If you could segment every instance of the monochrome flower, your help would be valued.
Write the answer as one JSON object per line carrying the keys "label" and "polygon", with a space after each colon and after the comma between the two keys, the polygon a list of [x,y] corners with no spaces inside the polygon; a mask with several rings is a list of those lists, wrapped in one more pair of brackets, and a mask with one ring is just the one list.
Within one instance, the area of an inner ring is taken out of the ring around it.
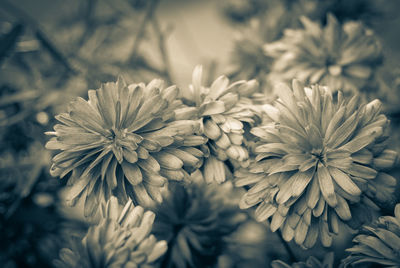
{"label": "monochrome flower", "polygon": [[219,76],[209,88],[202,85],[202,66],[197,66],[193,73],[193,79],[192,83],[189,87],[188,97],[189,107],[181,110],[185,111],[187,109],[196,111],[197,115],[200,119],[203,132],[208,141],[203,149],[209,156],[205,158],[203,166],[204,176],[207,182],[216,181],[220,183],[230,176],[230,171],[225,161],[229,160],[233,165],[248,166],[248,152],[244,144],[243,136],[245,123],[253,124],[255,112],[252,108],[251,100],[247,97],[256,91],[258,84],[255,80],[247,81],[238,81],[229,85],[229,79],[225,76]]}
{"label": "monochrome flower", "polygon": [[95,268],[102,267],[146,267],[153,263],[165,253],[167,249],[167,245],[165,241],[157,241],[155,237],[150,234],[155,215],[152,211],[146,211],[140,206],[134,206],[131,200],[127,202],[125,206],[118,205],[118,201],[115,197],[111,197],[102,211],[102,216],[98,224],[90,227],[83,239],[76,237],[72,238],[71,248],[63,248],[60,252],[60,259],[54,262],[55,266],[60,268],[77,267],[87,268],[91,267]]}
{"label": "monochrome flower", "polygon": [[357,92],[365,86],[366,86],[373,76],[375,70],[382,60],[382,50],[379,42],[371,30],[366,29],[360,22],[347,22],[341,25],[333,15],[328,14],[327,23],[324,27],[317,23],[312,21],[305,17],[300,18],[304,29],[287,29],[282,39],[265,45],[266,54],[275,58],[270,77],[274,81],[278,80],[289,83],[291,79],[296,78],[302,81],[310,84],[319,83],[327,86],[333,91],[342,90],[345,92]]}
{"label": "monochrome flower", "polygon": [[51,175],[63,177],[72,171],[72,175],[68,182],[70,186],[67,198],[73,203],[81,197],[85,198],[85,215],[92,215],[100,204],[106,202],[112,194],[117,196],[120,202],[125,203],[130,197],[135,203],[146,205],[155,201],[161,202],[160,188],[169,180],[182,180],[188,176],[184,168],[197,166],[201,163],[202,152],[193,147],[205,144],[206,139],[196,134],[200,129],[200,124],[192,120],[175,120],[175,109],[183,104],[177,97],[179,92],[175,85],[164,89],[162,80],[153,80],[147,86],[142,83],[128,85],[120,78],[116,83],[106,83],[96,90],[89,90],[89,101],[79,98],[69,104],[68,113],[62,113],[55,118],[62,123],[54,126],[54,132],[48,132],[49,135],[56,135],[45,145],[49,149],[62,150],[53,159]]}
{"label": "monochrome flower", "polygon": [[266,2],[262,0],[224,0],[219,2],[222,10],[230,19],[236,22],[245,22],[254,16],[258,13],[266,8]]}
{"label": "monochrome flower", "polygon": [[264,36],[265,32],[269,34],[272,33],[271,29],[264,29],[269,27],[262,22],[255,20],[246,28],[242,30],[237,34],[235,36],[233,50],[231,54],[231,60],[227,72],[236,79],[257,79],[264,91],[266,88],[267,76],[271,69],[272,62],[272,58],[264,53],[263,47],[268,37]]}
{"label": "monochrome flower", "polygon": [[390,216],[382,216],[373,224],[364,226],[360,234],[356,236],[353,240],[355,244],[352,248],[346,249],[352,254],[342,261],[346,267],[347,265],[355,264],[370,263],[380,265],[384,267],[400,267],[400,204],[397,204],[394,211],[394,217]]}
{"label": "monochrome flower", "polygon": [[208,184],[203,181],[198,181],[186,186],[178,183],[170,183],[170,194],[164,199],[163,203],[156,205],[155,212],[157,216],[152,232],[159,239],[165,239],[168,243],[168,251],[165,255],[162,262],[162,267],[207,267],[215,263],[223,248],[224,244],[224,239],[234,231],[246,218],[245,214],[240,211],[236,204],[229,199],[229,195],[222,185],[214,183]]}
{"label": "monochrome flower", "polygon": [[272,268],[333,268],[334,260],[334,254],[335,253],[331,252],[327,254],[326,254],[322,262],[313,256],[308,257],[306,261],[304,262],[297,262],[290,265],[280,260],[276,260],[271,263]]}
{"label": "monochrome flower", "polygon": [[394,165],[397,153],[386,148],[389,120],[381,113],[379,100],[375,100],[367,104],[360,104],[357,96],[347,99],[339,92],[335,101],[328,88],[316,85],[306,89],[294,79],[293,90],[283,84],[278,87],[279,99],[266,110],[271,121],[252,129],[251,133],[257,137],[254,149],[255,158],[248,169],[240,169],[235,174],[235,186],[250,186],[240,203],[241,209],[256,206],[255,214],[257,221],[264,221],[272,217],[270,227],[273,232],[280,228],[284,239],[288,241],[294,239],[298,244],[310,249],[319,237],[324,246],[331,246],[332,234],[337,233],[339,220],[353,226],[369,216],[371,209],[379,209],[376,203],[380,204],[393,201],[392,196],[396,183],[395,178],[381,171]]}

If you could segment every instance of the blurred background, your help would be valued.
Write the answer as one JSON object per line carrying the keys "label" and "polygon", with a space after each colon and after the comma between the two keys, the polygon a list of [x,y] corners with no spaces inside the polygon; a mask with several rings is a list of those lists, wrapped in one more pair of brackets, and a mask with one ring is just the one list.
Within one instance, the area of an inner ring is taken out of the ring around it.
{"label": "blurred background", "polygon": [[[332,13],[342,22],[350,20],[361,21],[375,32],[382,44],[385,62],[380,69],[385,84],[380,88],[388,100],[384,105],[393,123],[393,147],[399,149],[399,125],[400,49],[399,45],[400,37],[400,2],[396,0],[283,0],[221,0],[71,0],[67,1],[55,0],[0,0],[0,242],[0,267],[50,267],[69,231],[84,232],[87,226],[79,211],[65,207],[62,202],[62,188],[66,181],[50,177],[49,170],[51,155],[43,148],[47,138],[44,134],[55,122],[54,115],[64,111],[68,102],[78,96],[87,97],[87,90],[98,88],[102,82],[115,81],[120,74],[129,82],[147,82],[157,77],[165,80],[167,84],[178,84],[183,94],[190,83],[192,71],[198,63],[205,67],[207,81],[212,81],[221,74],[227,74],[232,80],[257,78],[262,84],[270,66],[270,59],[263,54],[263,44],[279,39],[286,28],[298,27],[298,18],[303,14],[324,25],[328,12]],[[268,266],[269,261],[276,258],[291,259],[284,247],[270,247],[280,241],[277,235],[269,232],[265,226],[250,219],[230,239],[230,246],[220,259],[219,267],[231,267]],[[339,259],[352,237],[344,235],[333,247]],[[308,254],[291,244],[299,259]],[[322,256],[326,251],[319,249],[316,254]]]}

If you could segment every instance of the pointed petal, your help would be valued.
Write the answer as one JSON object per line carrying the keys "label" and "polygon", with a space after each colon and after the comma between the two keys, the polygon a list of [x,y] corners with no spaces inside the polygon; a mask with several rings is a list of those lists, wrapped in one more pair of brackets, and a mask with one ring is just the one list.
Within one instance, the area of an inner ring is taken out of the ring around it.
{"label": "pointed petal", "polygon": [[319,183],[321,192],[325,200],[331,207],[335,207],[337,204],[336,194],[335,191],[334,186],[331,175],[329,174],[328,170],[324,165],[320,163],[318,166],[317,172],[317,176]]}

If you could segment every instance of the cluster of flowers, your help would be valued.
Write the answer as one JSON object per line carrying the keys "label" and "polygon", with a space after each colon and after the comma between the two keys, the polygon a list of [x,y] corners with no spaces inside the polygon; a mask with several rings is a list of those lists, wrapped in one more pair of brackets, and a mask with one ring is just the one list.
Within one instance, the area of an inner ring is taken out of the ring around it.
{"label": "cluster of flowers", "polygon": [[[243,219],[243,215],[237,206],[224,202],[220,195],[205,184],[213,182],[223,182],[228,177],[232,177],[233,166],[244,167],[249,166],[249,154],[245,146],[244,131],[245,125],[254,123],[255,112],[248,97],[257,89],[257,81],[241,81],[230,84],[226,76],[220,76],[209,88],[202,85],[202,70],[199,66],[194,72],[189,99],[181,99],[178,88],[174,86],[164,88],[162,80],[154,80],[147,84],[135,84],[127,85],[122,78],[115,83],[107,83],[97,90],[89,90],[89,101],[80,98],[70,103],[67,113],[60,114],[55,118],[61,123],[54,126],[54,132],[46,133],[55,136],[46,144],[47,148],[61,150],[53,159],[51,170],[52,175],[62,177],[72,172],[68,182],[66,199],[73,205],[80,199],[84,199],[84,214],[88,217],[94,217],[99,208],[115,197],[121,205],[131,202],[137,205],[161,211],[159,221],[154,228],[172,228],[177,235],[176,240],[165,236],[168,232],[158,232],[160,237],[165,237],[169,242],[169,252],[174,258],[165,262],[171,262],[180,267],[185,267],[186,262],[190,264],[197,261],[188,248],[195,248],[202,257],[205,253],[209,260],[220,249],[214,245],[222,241],[222,237],[232,232]],[[86,248],[92,246],[87,242],[92,240],[103,245],[95,256],[102,258],[111,249],[107,243],[117,243],[128,239],[113,237],[124,233],[119,231],[102,241],[92,233],[107,229],[110,222],[102,222],[91,228],[82,242]],[[195,187],[189,183],[194,175],[201,175],[200,186]],[[174,181],[189,185],[183,188],[176,186],[169,191]],[[63,254],[63,259],[68,258],[73,253]],[[167,198],[163,197],[163,192],[171,192]],[[130,228],[125,224],[121,224],[124,230]],[[128,245],[130,251],[135,246]],[[177,258],[180,254],[187,257]],[[199,261],[205,261],[198,257]]]}
{"label": "cluster of flowers", "polygon": [[348,95],[356,92],[370,100],[376,97],[386,98],[388,96],[380,96],[383,85],[379,80],[382,75],[378,72],[383,62],[383,55],[382,46],[379,39],[370,28],[366,27],[361,21],[347,20],[341,24],[336,17],[330,13],[326,16],[326,23],[313,20],[303,15],[311,12],[303,9],[307,6],[303,4],[301,12],[294,7],[288,7],[272,8],[267,14],[253,19],[247,28],[239,33],[232,56],[231,66],[228,71],[236,77],[243,79],[250,77],[256,77],[263,85],[265,91],[272,93],[275,84],[281,82],[289,83],[294,77],[308,84],[318,83],[327,86],[334,91],[340,90]]}
{"label": "cluster of flowers", "polygon": [[[284,240],[294,242],[305,248],[312,248],[318,240],[326,247],[330,246],[341,225],[356,228],[372,220],[372,211],[379,211],[379,206],[393,203],[393,195],[397,180],[386,172],[396,163],[397,153],[387,148],[389,133],[389,120],[381,111],[381,103],[377,99],[365,104],[356,93],[352,98],[340,92],[357,89],[368,80],[373,72],[370,64],[380,55],[373,50],[376,46],[358,25],[350,24],[341,28],[333,17],[328,17],[328,25],[324,29],[304,18],[305,30],[287,31],[285,50],[273,67],[281,73],[293,66],[292,76],[300,75],[308,83],[323,83],[304,87],[298,80],[293,80],[292,87],[282,84],[276,87],[277,97],[273,103],[259,103],[259,94],[263,91],[255,80],[231,82],[224,76],[218,77],[209,87],[202,84],[202,67],[195,67],[192,82],[184,99],[176,86],[165,87],[161,80],[129,85],[121,78],[115,83],[105,83],[100,89],[88,91],[88,101],[79,98],[69,104],[68,111],[55,117],[59,122],[49,134],[53,136],[47,144],[47,148],[60,151],[53,158],[52,175],[63,177],[68,175],[67,200],[72,204],[83,198],[85,216],[94,217],[102,206],[100,221],[91,227],[83,238],[75,239],[71,249],[62,250],[58,263],[59,267],[134,267],[161,264],[165,267],[182,267],[214,264],[224,239],[246,218],[239,209],[255,207],[254,214],[257,221],[268,223],[273,233],[279,229]],[[364,255],[383,264],[399,265],[399,211],[396,207],[396,218],[388,217],[382,218],[377,227],[365,227],[369,234],[354,238],[360,245],[351,249],[353,256],[346,260],[347,264],[361,262]],[[219,186],[226,180],[232,181],[236,187],[243,187],[244,193],[238,206],[223,200]],[[320,61],[321,46],[324,52],[336,54],[323,61],[324,67],[293,63],[314,57]],[[362,43],[373,48],[364,51],[369,55],[354,51],[354,46]],[[298,267],[313,267],[312,263],[323,266],[317,259],[312,258]],[[284,262],[273,262],[273,267],[289,267]],[[329,256],[323,263],[332,265],[333,257]],[[308,71],[296,72],[300,67],[308,67]],[[314,45],[317,39],[325,46]],[[142,207],[155,211],[146,213]]]}

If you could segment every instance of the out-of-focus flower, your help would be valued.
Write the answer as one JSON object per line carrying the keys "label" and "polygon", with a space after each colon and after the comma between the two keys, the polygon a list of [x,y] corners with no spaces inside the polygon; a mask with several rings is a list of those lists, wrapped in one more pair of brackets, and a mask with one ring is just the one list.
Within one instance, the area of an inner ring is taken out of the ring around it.
{"label": "out-of-focus flower", "polygon": [[236,79],[257,79],[265,92],[272,94],[274,82],[268,74],[272,71],[273,58],[264,52],[264,44],[273,42],[279,39],[283,36],[285,29],[290,28],[297,29],[300,25],[300,17],[303,16],[320,19],[322,12],[325,20],[326,12],[321,11],[327,9],[326,1],[308,0],[271,0],[266,2],[263,9],[259,8],[256,15],[243,27],[239,29],[234,45],[233,53],[231,55],[231,61],[227,72],[232,77]]}
{"label": "out-of-focus flower", "polygon": [[297,21],[299,16],[296,12],[296,8],[292,9],[292,4],[285,1],[269,1],[263,5],[265,6],[264,10],[257,9],[258,16],[253,17],[244,27],[239,29],[235,37],[234,46],[231,55],[231,60],[227,72],[230,76],[236,79],[256,79],[264,90],[269,94],[272,88],[268,83],[267,79],[274,59],[264,52],[264,44],[275,41],[282,36],[283,30],[287,27],[293,26],[293,21]]}
{"label": "out-of-focus flower", "polygon": [[380,43],[371,30],[366,29],[360,22],[347,22],[341,25],[333,15],[328,14],[327,25],[323,27],[319,24],[310,20],[305,17],[300,18],[305,29],[289,29],[285,31],[284,37],[280,40],[265,45],[266,54],[275,58],[270,77],[271,81],[277,81],[290,82],[291,79],[296,78],[309,84],[318,83],[328,86],[332,91],[343,90],[345,93],[350,91],[357,92],[361,90],[372,78],[377,67],[382,62],[382,52]]}
{"label": "out-of-focus flower", "polygon": [[274,106],[270,105],[267,112],[271,122],[250,130],[259,140],[255,144],[255,159],[248,169],[240,169],[235,174],[235,182],[237,186],[251,186],[240,202],[241,209],[256,206],[255,214],[257,221],[264,221],[272,217],[270,227],[273,232],[280,228],[284,239],[288,241],[294,239],[296,243],[308,248],[312,247],[319,237],[324,246],[331,246],[332,234],[337,233],[340,220],[353,227],[367,219],[371,209],[379,209],[373,200],[378,203],[392,202],[392,196],[396,183],[396,179],[380,170],[392,167],[397,157],[397,153],[386,148],[389,122],[385,115],[381,114],[379,101],[375,100],[367,104],[360,104],[357,95],[350,99],[344,98],[340,91],[335,102],[328,88],[316,85],[306,89],[294,79],[293,90],[283,84],[279,87],[279,97]]}
{"label": "out-of-focus flower", "polygon": [[318,13],[315,14],[315,18],[321,20],[321,21],[325,19],[325,15],[329,12],[335,15],[339,21],[344,22],[350,20],[360,20],[370,25],[373,19],[376,19],[383,15],[384,9],[384,5],[388,3],[384,0],[373,1],[369,0],[328,0],[326,1],[318,1]]}
{"label": "out-of-focus flower", "polygon": [[318,259],[313,256],[308,257],[306,261],[304,262],[297,262],[290,265],[280,260],[276,260],[271,263],[272,268],[333,268],[334,260],[334,254],[335,253],[331,252],[327,254],[326,254],[322,262],[321,263]]}
{"label": "out-of-focus flower", "polygon": [[383,216],[371,225],[364,226],[360,234],[355,237],[353,242],[357,243],[351,248],[346,250],[352,254],[343,260],[344,266],[359,264],[371,263],[387,267],[400,267],[400,204],[397,204],[394,211],[394,217],[390,216]]}
{"label": "out-of-focus flower", "polygon": [[247,81],[238,81],[229,85],[229,79],[225,76],[219,76],[209,88],[202,85],[202,66],[197,66],[193,73],[193,79],[192,83],[189,87],[188,98],[189,106],[177,111],[183,115],[193,113],[196,118],[200,116],[200,120],[204,135],[209,140],[203,148],[203,151],[211,153],[204,161],[203,169],[205,178],[207,182],[216,181],[220,183],[224,181],[227,177],[231,177],[230,170],[225,161],[229,160],[234,165],[247,166],[249,162],[248,157],[248,152],[245,146],[243,136],[245,123],[254,124],[255,109],[253,109],[251,100],[248,97],[257,90],[258,84],[255,80]]}
{"label": "out-of-focus flower", "polygon": [[120,206],[116,197],[111,197],[106,206],[102,210],[102,216],[98,224],[90,227],[83,239],[77,237],[71,238],[71,248],[65,248],[60,251],[60,259],[54,262],[56,267],[86,267],[147,267],[161,257],[167,251],[167,245],[165,241],[157,241],[155,237],[150,234],[155,215],[152,211],[146,211],[140,206],[134,206],[131,200],[127,202],[125,206]]}
{"label": "out-of-focus flower", "polygon": [[154,80],[147,85],[141,84],[126,85],[120,78],[117,83],[105,83],[100,89],[88,91],[89,101],[80,98],[70,103],[68,113],[59,114],[56,119],[62,123],[54,126],[54,131],[46,134],[55,135],[46,145],[48,149],[53,149],[62,151],[54,157],[51,172],[53,176],[64,176],[72,171],[72,175],[68,181],[69,187],[67,199],[74,203],[81,196],[86,199],[84,211],[85,215],[92,215],[96,212],[98,205],[107,201],[111,195],[116,195],[122,204],[131,197],[135,203],[148,205],[154,201],[161,201],[160,189],[167,180],[182,180],[188,176],[184,168],[188,167],[193,168],[200,164],[201,152],[193,147],[201,145],[207,142],[205,138],[196,134],[200,129],[200,123],[190,120],[175,120],[175,108],[182,104],[178,97],[178,89],[174,86],[163,88],[161,80]]}
{"label": "out-of-focus flower", "polygon": [[223,11],[228,17],[234,21],[239,22],[244,22],[261,12],[268,6],[266,1],[260,0],[224,0],[220,2],[220,6]]}
{"label": "out-of-focus flower", "polygon": [[[271,25],[259,22],[258,20],[253,20],[248,27],[238,33],[235,39],[233,50],[231,54],[231,61],[227,73],[236,79],[256,79],[260,84],[262,89],[267,81],[267,75],[271,68],[272,62],[272,58],[265,54],[263,47],[269,38],[264,35],[265,28]],[[265,31],[271,36],[276,31]]]}
{"label": "out-of-focus flower", "polygon": [[240,225],[238,229],[227,239],[225,239],[226,245],[223,255],[219,257],[217,267],[220,268],[236,268],[259,267],[268,267],[271,262],[271,256],[274,255],[274,256],[285,253],[278,247],[270,247],[275,243],[279,243],[277,236],[270,236],[269,230],[265,228],[264,223],[259,223],[250,218],[247,221]]}
{"label": "out-of-focus flower", "polygon": [[208,184],[201,180],[195,180],[192,184],[185,186],[178,183],[171,183],[169,193],[162,203],[157,205],[155,212],[157,217],[153,227],[153,232],[158,239],[165,239],[168,243],[168,251],[162,262],[162,267],[205,267],[214,264],[219,256],[222,252],[224,245],[224,239],[232,233],[246,218],[245,214],[240,211],[236,203],[231,200],[228,189],[224,188],[224,185],[212,184]]}

